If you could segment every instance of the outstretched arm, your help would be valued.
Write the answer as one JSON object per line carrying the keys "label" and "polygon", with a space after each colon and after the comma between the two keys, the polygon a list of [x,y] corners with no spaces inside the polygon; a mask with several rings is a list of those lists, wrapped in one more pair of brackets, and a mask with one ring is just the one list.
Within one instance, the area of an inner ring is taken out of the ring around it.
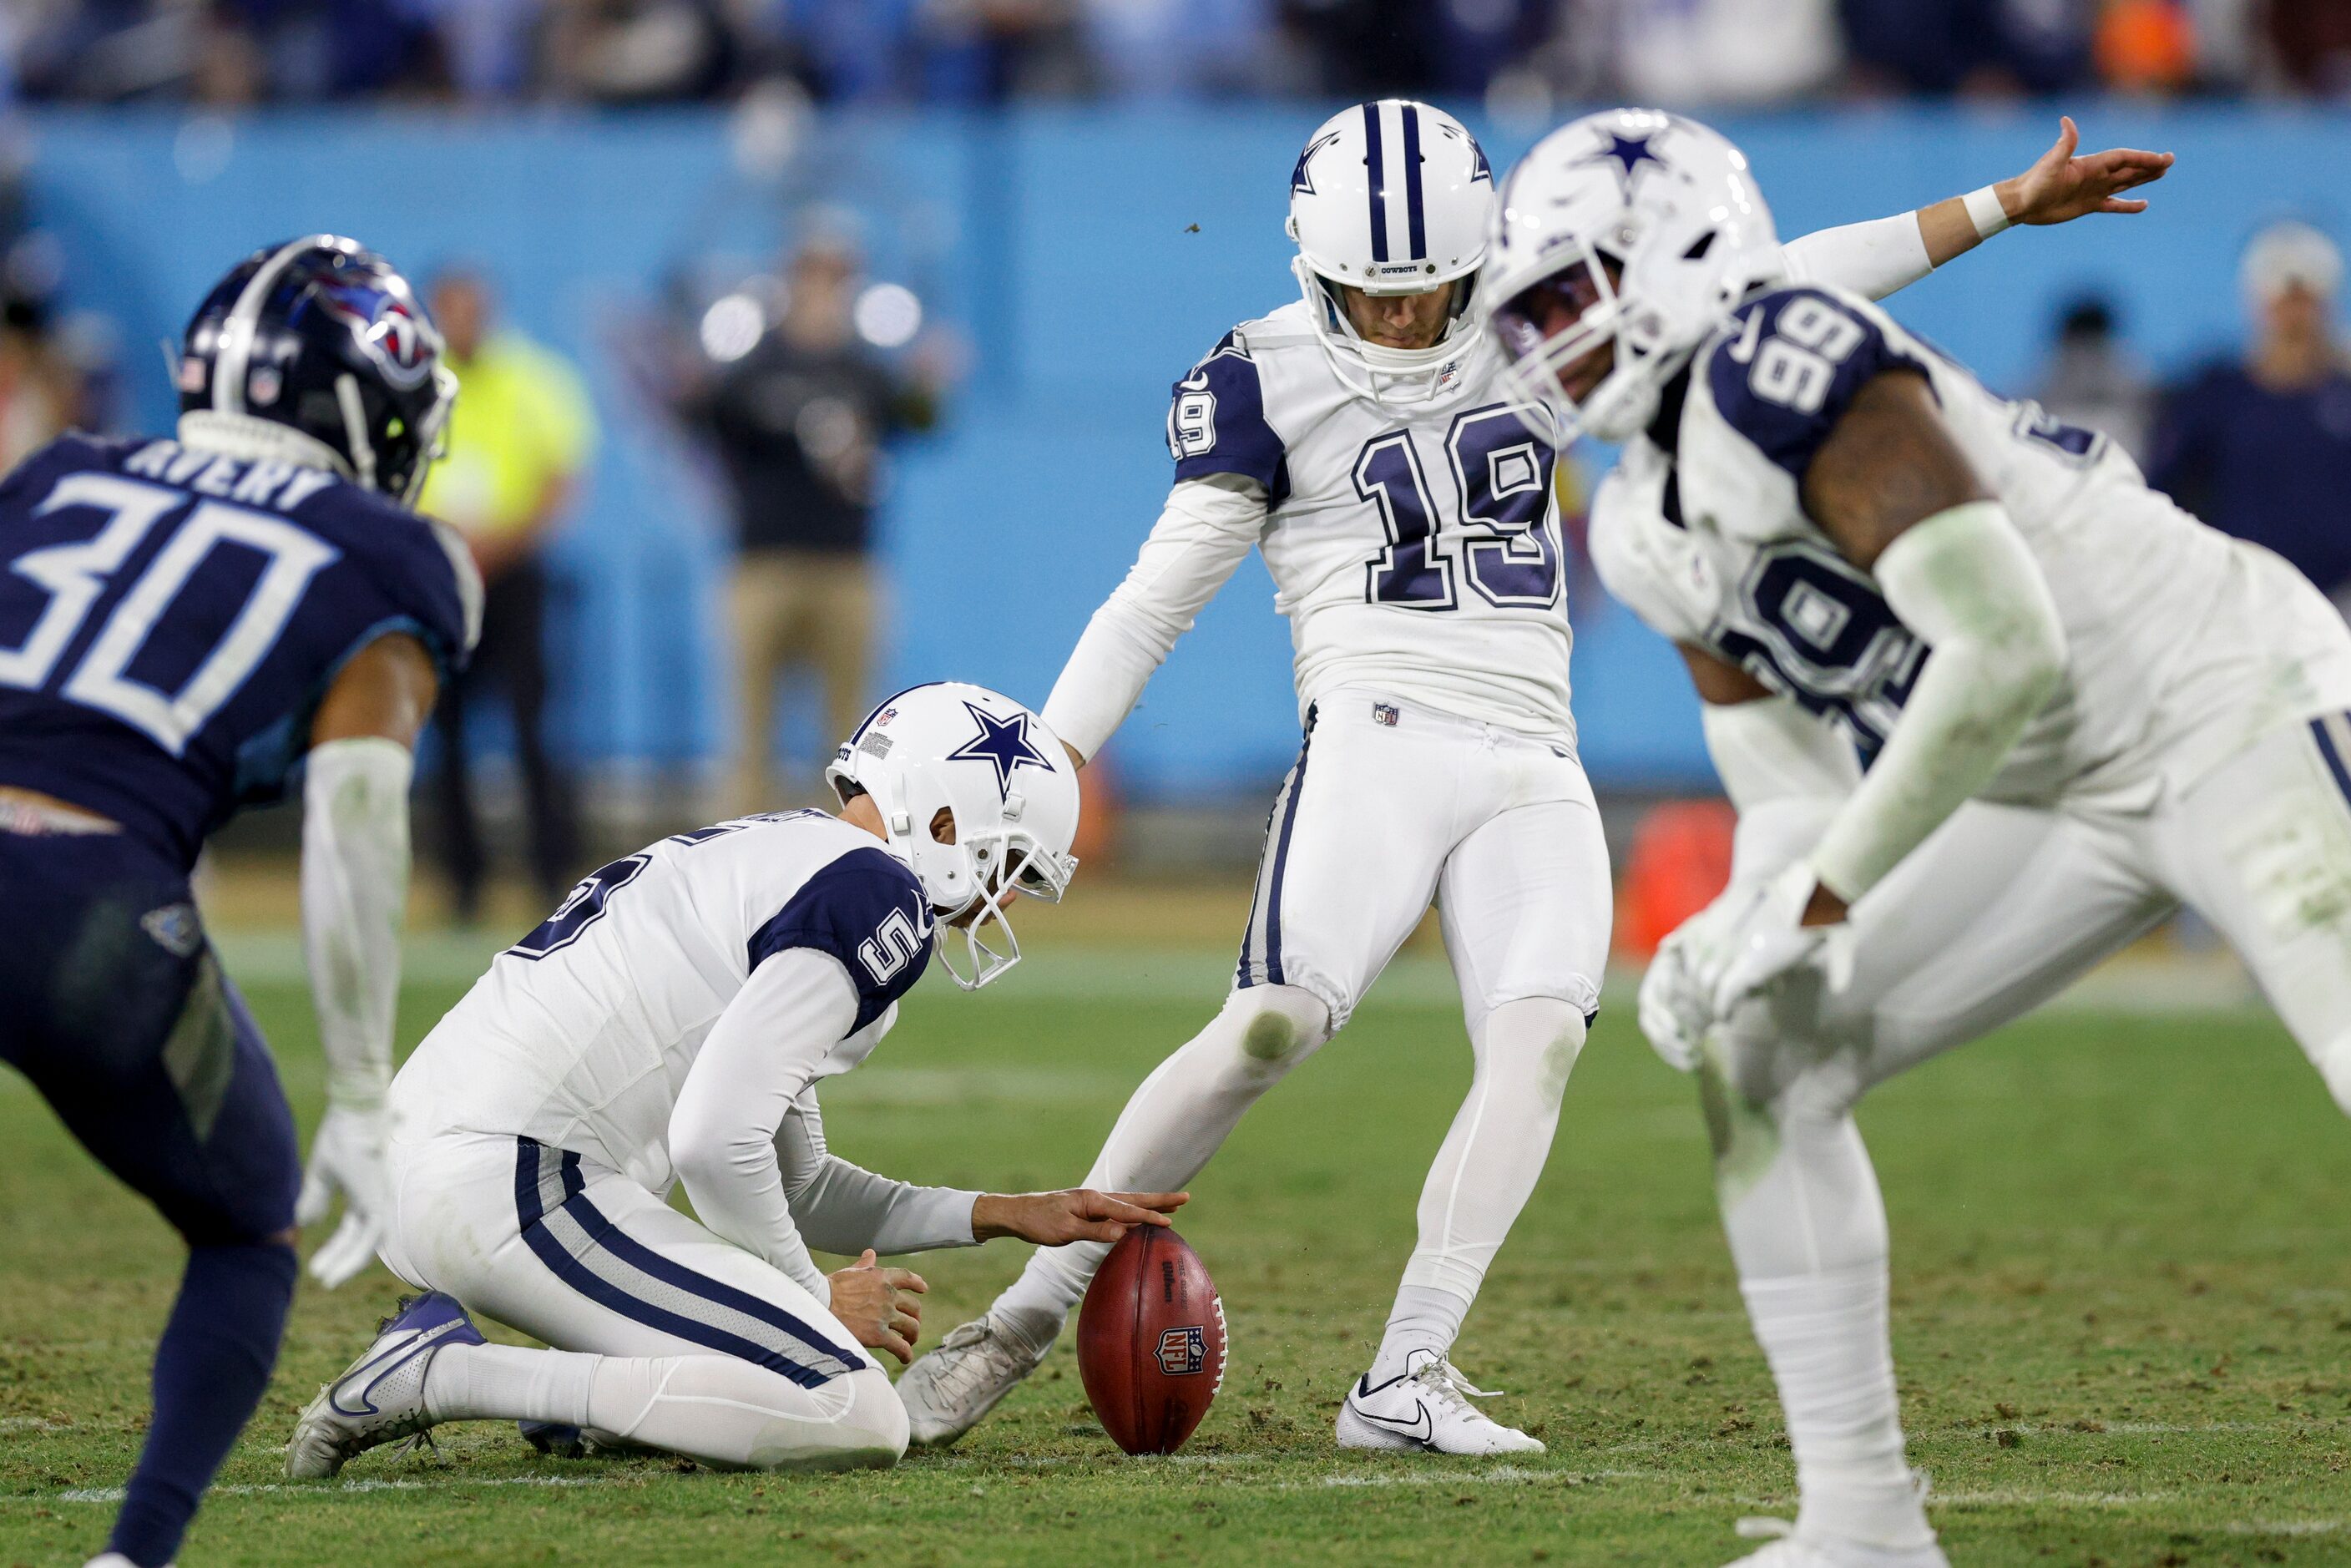
{"label": "outstretched arm", "polygon": [[2096,213],[2134,214],[2147,210],[2147,201],[2121,193],[2162,178],[2175,161],[2172,153],[2120,148],[2077,157],[2078,130],[2071,117],[2062,117],[2058,139],[2030,168],[2016,176],[1904,214],[1822,230],[1787,243],[1790,275],[1795,281],[1828,283],[1876,299],[1896,293],[2011,225],[2052,225]]}
{"label": "outstretched arm", "polygon": [[310,1273],[331,1289],[372,1262],[388,1206],[385,1109],[400,976],[400,935],[407,896],[410,854],[409,791],[414,740],[431,714],[438,685],[433,661],[414,637],[392,633],[371,643],[343,665],[314,716],[306,763],[300,887],[305,950],[328,1071],[328,1110],[315,1136],[297,1208],[297,1222],[307,1227],[324,1219],[339,1192],[346,1201],[344,1221],[310,1259]]}

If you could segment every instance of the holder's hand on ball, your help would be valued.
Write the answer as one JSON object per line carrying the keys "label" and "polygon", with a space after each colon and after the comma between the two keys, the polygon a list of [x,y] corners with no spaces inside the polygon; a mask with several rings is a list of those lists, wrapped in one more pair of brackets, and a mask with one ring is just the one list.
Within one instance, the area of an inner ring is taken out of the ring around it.
{"label": "holder's hand on ball", "polygon": [[1105,1193],[1083,1188],[1022,1195],[982,1195],[973,1204],[973,1231],[977,1241],[1013,1236],[1045,1247],[1083,1240],[1116,1242],[1139,1225],[1169,1225],[1165,1215],[1188,1201],[1186,1193]]}
{"label": "holder's hand on ball", "polygon": [[830,1274],[831,1312],[864,1346],[890,1352],[903,1364],[909,1363],[919,1333],[920,1303],[914,1297],[928,1291],[926,1282],[912,1270],[893,1267],[879,1267],[875,1251],[868,1248],[854,1266]]}

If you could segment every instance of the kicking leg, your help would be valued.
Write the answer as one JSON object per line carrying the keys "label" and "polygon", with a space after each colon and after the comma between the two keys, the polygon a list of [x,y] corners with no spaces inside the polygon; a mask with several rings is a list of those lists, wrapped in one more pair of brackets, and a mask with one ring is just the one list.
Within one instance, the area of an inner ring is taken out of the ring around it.
{"label": "kicking leg", "polygon": [[[1086,1181],[1113,1190],[1169,1190],[1190,1182],[1259,1097],[1320,1047],[1336,1030],[1427,908],[1447,845],[1458,737],[1438,724],[1403,731],[1376,720],[1368,698],[1311,721],[1307,743],[1275,802],[1234,991],[1215,1021],[1160,1065],[1130,1099]],[[909,1369],[899,1384],[917,1443],[949,1444],[972,1427],[1040,1362],[1109,1249],[1083,1243],[1038,1251],[984,1318],[960,1326]]]}
{"label": "kicking leg", "polygon": [[1866,1086],[2027,1011],[2163,916],[2172,901],[2126,867],[2118,845],[2081,823],[2051,813],[1970,804],[1855,909],[1855,970],[1847,989],[1826,1000],[1796,993],[1733,1024],[1725,1045],[1727,1072],[1705,1073],[1725,1227],[1754,1328],[1781,1394],[1802,1497],[1795,1539],[1833,1563],[1940,1564],[1942,1560],[1905,1457],[1888,1333],[1888,1239],[1883,1199],[1850,1108]]}

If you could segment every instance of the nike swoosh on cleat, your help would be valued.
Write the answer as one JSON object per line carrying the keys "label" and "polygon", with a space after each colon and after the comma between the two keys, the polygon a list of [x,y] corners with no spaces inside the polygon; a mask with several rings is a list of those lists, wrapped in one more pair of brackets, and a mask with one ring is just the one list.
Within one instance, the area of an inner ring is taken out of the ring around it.
{"label": "nike swoosh on cleat", "polygon": [[[372,1416],[382,1413],[368,1398],[368,1392],[416,1351],[424,1336],[417,1335],[379,1357],[354,1369],[337,1381],[329,1393],[329,1406],[338,1414],[349,1416]],[[339,1396],[343,1388],[363,1378],[366,1384],[360,1396],[364,1404],[359,1408],[345,1406]]]}
{"label": "nike swoosh on cleat", "polygon": [[1371,1414],[1358,1406],[1355,1412],[1358,1417],[1375,1424],[1397,1429],[1426,1446],[1432,1440],[1434,1424],[1424,1402],[1416,1401],[1416,1418],[1409,1421],[1401,1421]]}

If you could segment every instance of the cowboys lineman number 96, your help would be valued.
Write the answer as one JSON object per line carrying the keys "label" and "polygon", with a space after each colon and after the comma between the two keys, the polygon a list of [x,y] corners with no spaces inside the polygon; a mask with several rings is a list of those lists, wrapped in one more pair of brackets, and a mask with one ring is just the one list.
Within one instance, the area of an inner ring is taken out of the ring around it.
{"label": "cowboys lineman number 96", "polygon": [[[1289,179],[1297,299],[1229,331],[1173,391],[1167,428],[1176,482],[1133,570],[1085,629],[1043,711],[1079,760],[1093,756],[1132,709],[1148,678],[1251,548],[1261,551],[1292,628],[1302,746],[1276,799],[1232,990],[1221,1012],[1134,1092],[1087,1180],[1102,1187],[1178,1188],[1196,1174],[1257,1098],[1332,1038],[1434,899],[1461,995],[1475,1065],[1472,1084],[1431,1169],[1418,1208],[1418,1236],[1374,1360],[1343,1401],[1336,1437],[1345,1447],[1467,1453],[1539,1449],[1541,1443],[1479,1412],[1449,1351],[1491,1260],[1541,1172],[1566,1081],[1596,1005],[1610,931],[1610,872],[1592,792],[1576,756],[1552,433],[1521,421],[1496,345],[1476,320],[1494,184],[1486,155],[1460,122],[1426,104],[1388,99],[1343,110],[1310,137]],[[1788,247],[1791,272],[1882,296],[1978,243],[1992,221],[2052,222],[2102,207],[2144,172],[2126,153],[2076,160],[2070,121],[2057,147],[2021,178],[1919,211],[1814,235]],[[915,1442],[953,1442],[1040,1363],[1104,1253],[1085,1244],[1040,1252],[982,1319],[960,1326],[900,1381]],[[1666,117],[1629,110],[1584,122],[1579,159],[1595,180],[1629,189],[1659,164]]]}

